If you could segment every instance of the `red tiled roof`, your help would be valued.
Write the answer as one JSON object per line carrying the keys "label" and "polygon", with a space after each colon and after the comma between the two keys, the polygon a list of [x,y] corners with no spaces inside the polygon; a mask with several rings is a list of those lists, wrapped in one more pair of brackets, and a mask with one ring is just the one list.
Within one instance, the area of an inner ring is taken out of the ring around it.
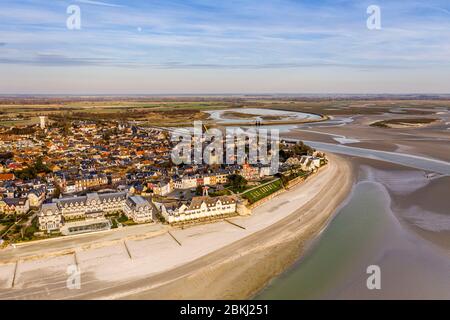
{"label": "red tiled roof", "polygon": [[14,180],[15,178],[15,177],[13,173],[3,173],[5,174],[0,174],[0,181],[5,181]]}

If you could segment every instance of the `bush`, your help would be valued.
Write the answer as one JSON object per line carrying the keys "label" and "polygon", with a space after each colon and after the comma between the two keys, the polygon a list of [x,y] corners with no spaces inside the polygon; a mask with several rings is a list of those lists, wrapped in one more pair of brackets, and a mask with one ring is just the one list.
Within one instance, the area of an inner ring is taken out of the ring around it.
{"label": "bush", "polygon": [[34,237],[34,233],[39,231],[38,228],[37,228],[33,225],[28,227],[27,227],[24,232],[24,238],[30,239]]}
{"label": "bush", "polygon": [[239,191],[244,190],[248,182],[247,181],[244,177],[238,174],[231,174],[233,175],[229,175],[228,178],[229,184],[232,189],[235,190]]}
{"label": "bush", "polygon": [[209,193],[211,197],[223,196],[230,195],[230,191],[225,189],[223,190],[217,191]]}
{"label": "bush", "polygon": [[120,223],[124,223],[128,221],[128,217],[124,214],[123,214],[116,220]]}

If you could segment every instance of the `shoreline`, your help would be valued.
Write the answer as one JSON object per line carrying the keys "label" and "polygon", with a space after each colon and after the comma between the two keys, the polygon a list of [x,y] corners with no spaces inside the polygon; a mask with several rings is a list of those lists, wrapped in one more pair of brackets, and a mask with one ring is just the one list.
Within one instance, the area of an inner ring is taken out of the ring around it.
{"label": "shoreline", "polygon": [[136,290],[133,283],[124,286],[124,292],[101,296],[102,299],[248,299],[253,297],[265,287],[275,277],[290,268],[312,245],[335,216],[336,212],[343,206],[351,193],[354,180],[350,163],[342,158],[332,155],[333,163],[339,162],[342,171],[338,176],[348,178],[342,180],[333,175],[333,185],[323,189],[303,206],[274,224],[245,238],[180,267],[169,271],[160,277],[156,277]]}
{"label": "shoreline", "polygon": [[[0,298],[5,299],[29,298],[36,299],[242,299],[251,297],[267,284],[273,277],[284,271],[297,260],[311,239],[315,239],[329,222],[336,210],[348,196],[354,181],[350,162],[336,155],[329,155],[331,161],[323,170],[303,183],[285,192],[257,208],[253,216],[233,218],[235,223],[246,226],[245,231],[226,222],[171,231],[183,245],[179,245],[166,234],[142,240],[127,240],[125,245],[129,255],[124,254],[124,249],[119,245],[84,250],[74,242],[74,256],[20,262],[17,274],[12,274],[13,265],[2,266],[3,277],[0,281]],[[82,289],[73,291],[65,287],[67,266],[75,260],[83,272]],[[13,278],[17,280],[13,289],[7,285]]]}

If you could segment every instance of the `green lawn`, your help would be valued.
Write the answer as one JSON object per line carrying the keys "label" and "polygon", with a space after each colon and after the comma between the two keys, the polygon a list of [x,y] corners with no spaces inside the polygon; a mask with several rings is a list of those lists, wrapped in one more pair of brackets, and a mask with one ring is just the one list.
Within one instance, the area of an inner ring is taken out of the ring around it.
{"label": "green lawn", "polygon": [[305,178],[309,176],[310,174],[310,172],[307,172],[299,170],[300,171],[292,172],[286,176],[285,174],[285,179],[287,179],[287,181],[290,181],[295,179],[299,177],[303,177]]}
{"label": "green lawn", "polygon": [[269,184],[264,185],[255,189],[245,192],[242,195],[243,198],[248,199],[251,205],[252,204],[266,197],[279,190],[283,187],[282,183],[280,179],[278,179]]}
{"label": "green lawn", "polygon": [[120,224],[128,226],[130,225],[134,225],[136,224],[133,220],[128,218],[125,214],[122,214],[117,220],[117,222],[122,223]]}

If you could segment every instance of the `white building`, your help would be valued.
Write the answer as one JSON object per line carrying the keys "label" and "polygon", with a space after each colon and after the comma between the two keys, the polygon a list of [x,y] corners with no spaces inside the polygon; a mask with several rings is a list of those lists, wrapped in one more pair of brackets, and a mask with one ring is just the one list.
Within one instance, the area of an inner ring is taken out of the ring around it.
{"label": "white building", "polygon": [[307,171],[312,171],[320,167],[321,165],[321,159],[316,157],[310,156],[302,156],[300,160],[300,163],[302,170]]}
{"label": "white building", "polygon": [[41,189],[34,189],[29,192],[27,197],[29,201],[30,207],[35,208],[37,208],[41,206],[45,199],[46,195],[46,193]]}
{"label": "white building", "polygon": [[0,199],[0,213],[3,214],[16,214],[20,215],[28,213],[30,209],[30,203],[28,199],[29,198],[3,198],[5,199]]}
{"label": "white building", "polygon": [[174,190],[174,185],[172,181],[170,180],[166,180],[158,183],[153,187],[153,191],[155,195],[165,196],[170,193]]}
{"label": "white building", "polygon": [[169,223],[173,223],[189,221],[203,218],[224,216],[236,213],[236,204],[237,202],[235,198],[231,196],[227,196],[213,197],[203,196],[201,197],[194,197],[189,204],[183,204],[176,208],[170,208],[163,204],[161,207],[161,213]]}
{"label": "white building", "polygon": [[46,126],[46,117],[44,116],[39,116],[40,124],[40,128],[43,130],[45,130]]}
{"label": "white building", "polygon": [[259,174],[260,178],[265,178],[263,177],[270,176],[274,175],[279,172],[278,171],[277,168],[273,167],[270,165],[259,166]]}
{"label": "white building", "polygon": [[125,215],[130,219],[137,223],[143,223],[150,222],[154,220],[154,211],[152,205],[146,200],[142,197],[138,196],[131,196],[125,201],[124,210]]}
{"label": "white building", "polygon": [[[111,222],[105,215],[123,212],[131,218],[135,217],[137,223],[153,221],[153,208],[149,202],[140,196],[133,196],[134,200],[129,203],[136,203],[140,205],[134,206],[127,204],[128,197],[126,192],[117,192],[104,194],[90,193],[85,196],[58,199],[54,199],[54,202],[49,204],[43,204],[38,215],[40,229],[44,231],[49,231],[58,230],[65,234],[70,234],[111,229]],[[148,207],[145,211],[140,211],[140,208],[145,208]],[[134,212],[137,208],[138,212]],[[149,214],[151,218],[148,218]]]}
{"label": "white building", "polygon": [[182,178],[181,187],[180,189],[186,189],[195,188],[197,185],[197,177],[193,176],[186,176]]}
{"label": "white building", "polygon": [[38,212],[39,228],[42,230],[49,231],[59,230],[63,226],[63,222],[62,215],[58,206],[56,203],[50,203],[48,204],[43,204],[39,213]]}

